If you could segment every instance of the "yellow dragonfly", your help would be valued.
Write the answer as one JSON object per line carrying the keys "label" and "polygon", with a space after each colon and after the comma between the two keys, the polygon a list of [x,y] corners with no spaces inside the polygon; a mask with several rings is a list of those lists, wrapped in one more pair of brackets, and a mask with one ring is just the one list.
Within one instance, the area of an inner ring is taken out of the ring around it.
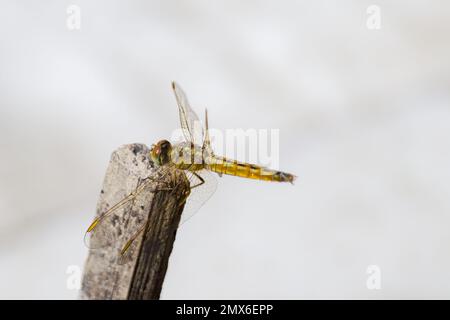
{"label": "yellow dragonfly", "polygon": [[[241,162],[214,154],[210,141],[207,110],[205,110],[205,117],[204,128],[201,124],[198,116],[192,109],[184,92],[176,82],[172,82],[172,86],[178,107],[182,131],[185,141],[173,144],[166,140],[162,140],[151,146],[149,157],[155,166],[169,169],[175,168],[189,174],[192,191],[187,200],[187,205],[194,202],[193,208],[185,208],[188,214],[183,213],[181,224],[206,201],[216,189],[216,179],[208,172],[213,172],[221,176],[223,174],[271,182],[288,182],[293,183],[296,177],[292,174],[267,168],[253,164]],[[153,180],[149,179],[142,183],[130,194],[97,217],[87,229],[85,238],[86,245],[91,248],[100,247],[108,242],[95,239],[96,234],[98,238],[105,237],[105,232],[101,232],[101,227],[115,211],[136,198],[148,185]],[[143,227],[133,234],[120,251],[123,256],[143,229]]]}

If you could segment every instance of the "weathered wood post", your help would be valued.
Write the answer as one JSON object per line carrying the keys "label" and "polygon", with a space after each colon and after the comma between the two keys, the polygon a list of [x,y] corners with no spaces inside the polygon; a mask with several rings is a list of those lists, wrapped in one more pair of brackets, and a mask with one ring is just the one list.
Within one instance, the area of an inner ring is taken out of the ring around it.
{"label": "weathered wood post", "polygon": [[[97,206],[97,216],[124,198],[134,190],[141,181],[151,175],[160,177],[149,184],[139,195],[135,200],[115,211],[112,218],[108,220],[107,226],[103,226],[114,239],[114,245],[90,250],[85,264],[80,299],[158,299],[160,294],[170,255],[186,197],[189,192],[189,182],[183,172],[174,170],[169,174],[161,168],[155,168],[149,158],[149,148],[142,144],[130,144],[121,147],[113,152],[104,180],[103,186]],[[121,262],[120,249],[132,235],[128,232],[133,226],[146,223],[146,232],[142,232],[133,244],[133,249],[129,253],[129,259],[125,262]],[[167,190],[167,185],[171,186],[171,191]]]}

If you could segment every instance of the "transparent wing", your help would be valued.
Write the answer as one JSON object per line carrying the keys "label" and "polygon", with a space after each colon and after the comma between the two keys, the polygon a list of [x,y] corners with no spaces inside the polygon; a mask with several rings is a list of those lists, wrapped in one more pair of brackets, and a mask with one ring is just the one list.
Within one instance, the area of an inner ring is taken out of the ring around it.
{"label": "transparent wing", "polygon": [[140,197],[141,191],[149,188],[150,178],[140,183],[134,191],[135,196],[128,195],[117,203],[113,205],[103,202],[103,207],[99,208],[99,213],[90,226],[85,234],[84,241],[87,247],[91,249],[98,249],[111,246],[120,250],[123,245],[127,242],[132,235],[136,234],[145,223],[150,209],[149,204],[145,197]]}
{"label": "transparent wing", "polygon": [[[107,247],[112,247],[120,251],[124,245],[132,235],[138,232],[143,225],[145,225],[149,208],[145,208],[145,204],[139,205],[134,205],[131,203],[118,209],[117,209],[105,218],[99,221],[94,230],[85,233],[85,243],[88,248],[93,249],[99,249]],[[139,198],[134,201],[139,203]]]}
{"label": "transparent wing", "polygon": [[172,86],[176,99],[179,110],[179,114],[182,131],[185,138],[187,142],[192,142],[195,144],[202,145],[204,134],[203,127],[199,118],[195,112],[191,108],[186,95],[179,85],[175,82],[172,82]]}
{"label": "transparent wing", "polygon": [[[205,182],[201,185],[192,189],[190,194],[187,199],[180,221],[180,225],[188,221],[202,206],[212,195],[216,191],[217,187],[217,180],[208,170],[204,169],[196,172]],[[191,186],[194,186],[201,182],[196,176],[189,172],[186,173],[191,183]]]}
{"label": "transparent wing", "polygon": [[144,223],[128,240],[122,247],[119,254],[118,263],[119,265],[123,265],[131,261],[134,261],[135,256],[136,256],[139,249],[139,246],[141,243],[144,232],[145,234],[144,230],[147,226],[147,223]]}
{"label": "transparent wing", "polygon": [[205,110],[205,134],[203,144],[203,149],[210,153],[212,155],[213,155],[213,151],[212,150],[210,137],[209,133],[208,114],[208,112],[206,108]]}

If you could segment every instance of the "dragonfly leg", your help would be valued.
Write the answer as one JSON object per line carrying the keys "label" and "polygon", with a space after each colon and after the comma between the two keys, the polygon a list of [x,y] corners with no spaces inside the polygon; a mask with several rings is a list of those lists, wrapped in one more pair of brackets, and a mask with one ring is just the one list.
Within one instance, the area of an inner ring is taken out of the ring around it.
{"label": "dragonfly leg", "polygon": [[202,185],[206,182],[205,181],[200,175],[195,172],[192,172],[193,174],[200,182],[195,185],[194,185],[189,188],[193,189]]}
{"label": "dragonfly leg", "polygon": [[[190,191],[191,190],[204,184],[205,182],[205,181],[200,175],[196,173],[191,171],[192,176],[191,177],[195,176],[200,182],[192,186],[190,186],[190,189],[185,195],[182,200],[181,203],[183,204],[185,203],[187,199],[190,194]],[[187,179],[190,181],[190,178]]]}

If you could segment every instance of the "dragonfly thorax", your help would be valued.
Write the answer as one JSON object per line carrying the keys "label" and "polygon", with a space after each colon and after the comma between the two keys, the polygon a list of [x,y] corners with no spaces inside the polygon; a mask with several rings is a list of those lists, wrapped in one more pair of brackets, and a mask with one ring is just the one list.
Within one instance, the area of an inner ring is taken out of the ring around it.
{"label": "dragonfly thorax", "polygon": [[184,170],[196,171],[205,168],[206,160],[208,156],[203,148],[197,145],[186,142],[183,142],[172,145],[168,140],[160,140],[157,144],[153,145],[150,151],[150,156],[153,162],[158,166],[162,166],[170,163],[174,165],[178,168]]}
{"label": "dragonfly thorax", "polygon": [[172,146],[171,155],[171,161],[177,168],[185,170],[195,171],[203,169],[205,166],[205,160],[206,156],[203,148],[197,145],[186,142],[182,142]]}

